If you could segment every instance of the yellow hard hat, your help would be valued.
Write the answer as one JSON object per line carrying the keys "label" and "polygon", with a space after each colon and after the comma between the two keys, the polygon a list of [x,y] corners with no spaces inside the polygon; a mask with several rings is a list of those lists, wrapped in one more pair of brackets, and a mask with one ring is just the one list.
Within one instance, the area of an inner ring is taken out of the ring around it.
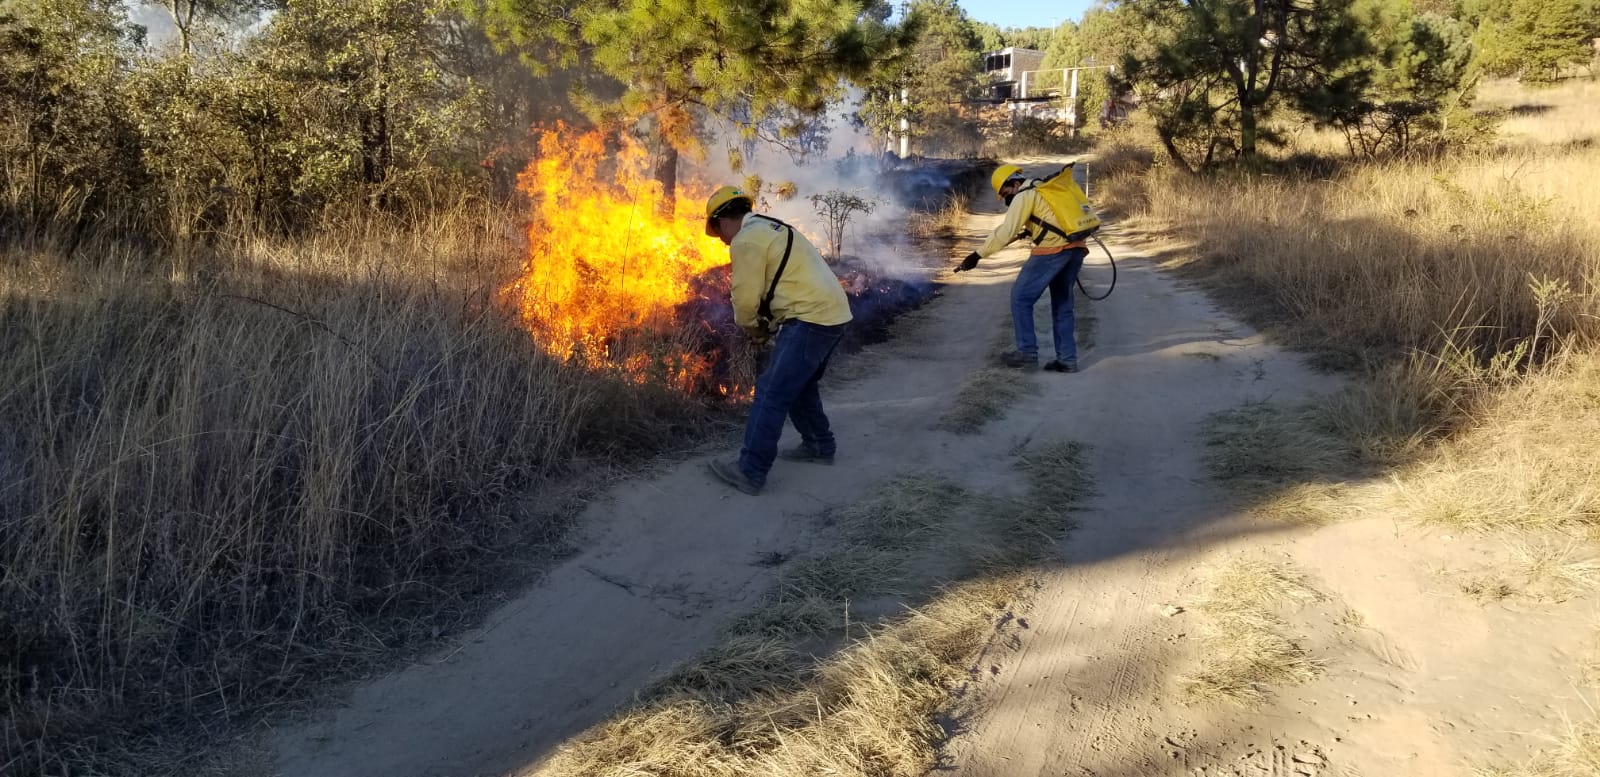
{"label": "yellow hard hat", "polygon": [[991,179],[991,185],[998,196],[1001,189],[1005,182],[1014,176],[1021,175],[1023,171],[1019,166],[1006,164],[997,168]]}
{"label": "yellow hard hat", "polygon": [[718,210],[734,200],[742,199],[754,205],[754,198],[738,187],[729,185],[724,185],[713,192],[709,197],[706,204],[706,235],[714,237],[718,235],[713,227],[713,218]]}

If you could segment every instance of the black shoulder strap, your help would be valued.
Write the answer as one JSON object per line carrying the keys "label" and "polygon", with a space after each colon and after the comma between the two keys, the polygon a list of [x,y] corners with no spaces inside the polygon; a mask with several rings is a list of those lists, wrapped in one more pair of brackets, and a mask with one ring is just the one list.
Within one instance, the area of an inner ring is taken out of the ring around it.
{"label": "black shoulder strap", "polygon": [[1033,239],[1035,245],[1041,244],[1047,232],[1052,232],[1064,239],[1070,240],[1070,236],[1057,226],[1046,221],[1035,215],[1030,215],[1028,219],[1030,223],[1040,227],[1040,232]]}
{"label": "black shoulder strap", "polygon": [[[1058,226],[1042,219],[1036,215],[1029,214],[1029,222],[1041,228],[1040,232],[1032,239],[1035,245],[1041,244],[1047,233],[1053,233],[1070,242],[1080,239],[1093,232],[1093,230],[1075,235],[1067,233]],[[1075,163],[1069,163],[1055,174],[1043,180],[1047,182],[1063,175],[1070,175]],[[1028,188],[1035,188],[1030,185]]]}
{"label": "black shoulder strap", "polygon": [[771,307],[774,300],[778,284],[785,270],[791,254],[794,240],[795,229],[781,220],[763,215],[757,215],[757,217],[773,222],[787,229],[786,244],[782,258],[769,287],[759,306],[758,317],[763,320],[770,321],[773,315]]}
{"label": "black shoulder strap", "polygon": [[[1057,226],[1046,221],[1036,215],[1030,214],[1028,218],[1028,222],[1040,228],[1038,234],[1032,237],[1033,244],[1040,245],[1048,232],[1053,232],[1063,238],[1068,238],[1067,234]],[[1021,191],[1036,190],[1035,182],[1031,182],[1018,192],[1020,196]],[[1047,182],[1057,176],[1052,176],[1043,180]],[[1065,173],[1071,166],[1060,171]]]}

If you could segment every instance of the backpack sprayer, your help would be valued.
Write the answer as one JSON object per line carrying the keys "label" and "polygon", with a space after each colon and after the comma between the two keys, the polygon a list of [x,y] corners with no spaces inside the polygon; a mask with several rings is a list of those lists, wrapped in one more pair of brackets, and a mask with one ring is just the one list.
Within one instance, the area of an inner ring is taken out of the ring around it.
{"label": "backpack sprayer", "polygon": [[1065,165],[1061,170],[1032,187],[1047,202],[1061,225],[1052,224],[1035,216],[1030,216],[1030,222],[1041,228],[1035,244],[1042,241],[1046,233],[1055,233],[1070,243],[1092,240],[1106,256],[1112,272],[1111,283],[1103,294],[1096,296],[1090,293],[1084,285],[1081,272],[1077,280],[1079,290],[1090,300],[1099,301],[1108,298],[1116,285],[1117,273],[1114,256],[1096,234],[1102,223],[1089,201],[1086,191],[1090,183],[1089,166],[1085,165],[1084,187],[1080,189],[1070,173],[1076,162]]}

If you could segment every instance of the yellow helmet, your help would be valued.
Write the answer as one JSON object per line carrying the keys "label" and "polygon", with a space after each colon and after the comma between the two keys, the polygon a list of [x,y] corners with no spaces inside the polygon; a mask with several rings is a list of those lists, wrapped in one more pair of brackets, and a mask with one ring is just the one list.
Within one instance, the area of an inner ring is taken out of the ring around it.
{"label": "yellow helmet", "polygon": [[998,196],[1002,187],[1011,177],[1021,175],[1023,171],[1019,166],[1006,164],[997,168],[991,179],[991,185]]}
{"label": "yellow helmet", "polygon": [[709,197],[706,203],[706,234],[713,237],[717,236],[712,219],[719,210],[734,200],[742,199],[750,203],[753,207],[754,201],[753,197],[745,192],[741,188],[729,185],[724,185],[713,192]]}

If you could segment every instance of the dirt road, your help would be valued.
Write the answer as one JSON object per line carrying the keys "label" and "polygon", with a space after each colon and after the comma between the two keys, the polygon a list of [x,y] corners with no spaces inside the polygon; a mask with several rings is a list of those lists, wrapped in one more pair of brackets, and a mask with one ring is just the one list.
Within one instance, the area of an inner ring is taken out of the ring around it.
{"label": "dirt road", "polygon": [[[264,772],[298,777],[428,777],[520,774],[535,766],[563,741],[605,719],[650,680],[712,642],[724,622],[749,608],[775,575],[759,559],[811,547],[824,509],[852,502],[897,472],[934,472],[977,488],[1008,482],[1010,453],[1040,435],[1088,442],[1100,497],[1050,567],[1040,571],[1040,592],[1012,651],[997,655],[947,752],[950,768],[962,775],[1361,774],[1467,774],[1448,727],[1514,729],[1551,712],[1545,699],[1499,700],[1492,721],[1447,715],[1453,682],[1496,658],[1494,613],[1434,600],[1412,547],[1386,520],[1367,519],[1324,529],[1265,524],[1240,516],[1202,471],[1202,429],[1207,415],[1251,401],[1299,402],[1336,386],[1219,312],[1199,291],[1179,285],[1148,263],[1127,255],[1115,296],[1097,306],[1099,323],[1078,375],[1035,374],[1038,391],[978,435],[959,437],[935,425],[968,374],[988,364],[1004,320],[1009,283],[1026,252],[1016,247],[955,282],[892,342],[861,358],[867,374],[824,393],[841,437],[839,467],[780,465],[761,498],[738,495],[711,481],[701,460],[683,462],[657,477],[624,484],[585,512],[582,551],[449,650],[354,690],[344,704],[267,738]],[[1180,706],[1173,679],[1194,663],[1192,599],[1208,564],[1244,553],[1291,561],[1318,580],[1329,596],[1296,624],[1329,662],[1323,678],[1254,713]],[[1449,651],[1432,634],[1392,628],[1409,613],[1431,609],[1483,650]],[[1560,683],[1501,674],[1503,686],[1561,695]],[[999,222],[993,213],[971,219],[973,235]],[[1508,734],[1484,734],[1511,750],[1527,746]]]}

